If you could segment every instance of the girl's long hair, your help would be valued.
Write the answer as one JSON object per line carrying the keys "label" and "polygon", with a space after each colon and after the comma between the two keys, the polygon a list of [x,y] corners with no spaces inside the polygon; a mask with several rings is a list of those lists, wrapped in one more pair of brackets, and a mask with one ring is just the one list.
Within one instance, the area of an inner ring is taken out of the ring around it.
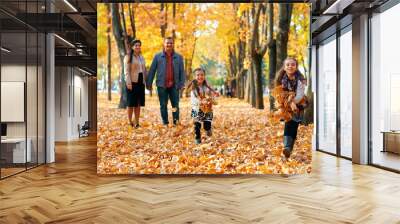
{"label": "girl's long hair", "polygon": [[[189,83],[188,88],[191,88],[193,92],[194,90],[198,97],[199,95],[200,97],[200,92],[199,85],[196,79],[194,79]],[[206,79],[205,78],[202,85],[206,86],[209,90],[214,91],[209,85]],[[193,73],[195,73],[197,71],[203,71],[203,72],[205,76],[205,70],[202,68],[198,68],[194,69]]]}
{"label": "girl's long hair", "polygon": [[284,69],[286,61],[288,60],[292,60],[295,61],[297,70],[296,71],[296,72],[300,72],[298,70],[298,61],[293,57],[288,57],[283,61],[283,65],[282,66],[276,74],[275,83],[275,87],[276,87],[282,84],[282,79],[285,74],[286,73]]}

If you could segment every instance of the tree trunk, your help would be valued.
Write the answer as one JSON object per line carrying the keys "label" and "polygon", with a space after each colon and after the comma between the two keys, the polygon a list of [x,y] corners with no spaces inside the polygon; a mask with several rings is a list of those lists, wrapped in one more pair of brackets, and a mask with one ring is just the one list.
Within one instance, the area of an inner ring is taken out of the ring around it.
{"label": "tree trunk", "polygon": [[[308,87],[307,90],[307,94],[306,94],[309,101],[309,104],[307,108],[305,109],[304,114],[304,123],[307,124],[313,123],[314,114],[313,113],[314,109],[313,100],[313,94],[311,90],[311,87]],[[307,84],[310,85],[312,84]]]}
{"label": "tree trunk", "polygon": [[189,59],[189,66],[188,70],[186,74],[186,80],[191,80],[192,78],[192,74],[193,58],[195,53],[197,40],[198,39],[197,36],[194,40],[193,47],[190,58]]}
{"label": "tree trunk", "polygon": [[230,46],[228,46],[228,51],[229,67],[229,75],[227,76],[233,77],[236,72],[236,66],[237,66],[235,62],[236,62],[235,58],[236,56],[235,51],[236,49],[234,47]]}
{"label": "tree trunk", "polygon": [[252,74],[251,73],[251,68],[249,68],[246,74],[246,79],[245,77],[246,83],[245,96],[246,102],[250,103],[251,101],[251,82],[250,78]]}
{"label": "tree trunk", "polygon": [[106,4],[108,18],[107,25],[107,47],[108,51],[107,58],[107,71],[108,89],[108,100],[110,101],[112,100],[111,95],[111,82],[112,84],[111,77],[111,28],[110,30],[112,23],[111,25],[110,9],[110,5],[108,4]]}
{"label": "tree trunk", "polygon": [[269,44],[268,56],[269,58],[269,91],[270,111],[274,111],[275,109],[275,99],[271,94],[275,84],[276,70],[276,60],[277,56],[276,41],[273,39]]}
{"label": "tree trunk", "polygon": [[256,98],[255,81],[255,68],[254,64],[252,64],[250,70],[249,77],[250,75],[250,104],[253,106],[251,107],[256,107]]}
{"label": "tree trunk", "polygon": [[[306,94],[309,101],[309,104],[307,108],[305,109],[304,114],[304,123],[307,124],[313,123],[314,114],[312,113],[314,112],[313,97],[314,96],[312,90],[312,80],[311,73],[307,72],[306,68],[304,68],[306,77],[307,77],[307,89]],[[304,59],[302,64],[304,65]]]}
{"label": "tree trunk", "polygon": [[[244,77],[245,72],[244,63],[245,58],[246,54],[246,42],[240,39],[240,36],[237,45],[237,62],[236,75],[237,87],[236,96],[240,99],[244,99],[245,80]],[[246,18],[246,12],[244,12],[240,21],[240,29],[244,29],[245,24],[243,20]],[[234,3],[235,9],[238,10],[238,4]]]}
{"label": "tree trunk", "polygon": [[245,75],[247,72],[247,70],[244,70],[242,76],[241,75],[242,82],[242,86],[241,95],[240,99],[244,99],[245,93],[245,87],[246,79]]}
{"label": "tree trunk", "polygon": [[160,28],[161,33],[161,37],[164,39],[166,34],[167,24],[167,17],[166,19],[167,12],[165,8],[166,3],[161,3],[160,10],[161,13],[163,14],[161,23]]}
{"label": "tree trunk", "polygon": [[238,99],[242,99],[241,97],[243,96],[241,96],[243,85],[241,76],[241,72],[238,72],[236,75],[236,96]]}
{"label": "tree trunk", "polygon": [[239,73],[238,81],[239,79],[238,86],[238,92],[237,97],[242,100],[244,99],[244,91],[246,86],[245,83],[245,77],[244,79],[245,70],[243,70],[240,75]]}
{"label": "tree trunk", "polygon": [[[190,74],[188,73],[189,67],[189,60],[186,58],[184,58],[184,70],[187,76],[187,80],[185,81],[190,82]],[[189,97],[190,95],[190,91],[189,89],[185,91],[185,97]]]}
{"label": "tree trunk", "polygon": [[173,3],[173,22],[172,37],[175,42],[176,35],[175,31],[176,27],[176,3]]}
{"label": "tree trunk", "polygon": [[111,3],[111,11],[112,17],[113,31],[114,37],[117,44],[118,49],[119,53],[121,69],[120,72],[120,84],[119,82],[120,90],[120,96],[121,94],[120,101],[118,107],[119,108],[126,108],[127,104],[127,92],[125,87],[126,83],[124,75],[124,66],[123,59],[126,53],[125,51],[126,47],[124,43],[123,30],[121,23],[119,8],[118,4],[116,3]]}
{"label": "tree trunk", "polygon": [[254,105],[252,104],[256,109],[264,109],[263,95],[262,76],[262,62],[263,56],[261,55],[254,55],[253,60],[254,70],[255,88],[254,96],[255,94],[255,101]]}
{"label": "tree trunk", "polygon": [[[259,35],[260,16],[263,9],[263,5],[259,4],[256,8],[253,4],[252,12],[253,18],[253,22],[251,26],[251,33],[250,50],[249,54],[251,55],[251,73],[250,71],[251,79],[251,103],[252,107],[259,109],[264,109],[263,97],[262,74],[262,60],[267,48],[266,44],[262,45],[259,43],[261,39]],[[265,38],[265,35],[261,38]]]}
{"label": "tree trunk", "polygon": [[135,14],[133,6],[134,6],[133,4],[129,4],[128,8],[129,10],[130,24],[131,22],[132,36],[135,40],[136,38],[136,33],[135,18]]}
{"label": "tree trunk", "polygon": [[249,68],[247,82],[248,80],[248,91],[247,102],[251,104],[254,108],[256,104],[255,95],[255,76],[254,71],[255,73],[253,57],[257,42],[258,42],[258,28],[259,14],[260,14],[256,8],[255,3],[252,3],[252,7],[249,14],[252,18],[252,21],[251,25],[249,22],[250,27],[251,37],[248,41],[248,53],[250,60],[250,64]]}
{"label": "tree trunk", "polygon": [[272,97],[271,93],[274,87],[274,83],[277,69],[276,64],[277,66],[277,54],[276,41],[273,36],[274,20],[274,4],[270,3],[269,5],[268,3],[268,18],[269,30],[267,40],[268,38],[268,46],[269,68],[269,104],[270,102],[269,108],[271,112],[275,110],[275,99],[276,98]]}
{"label": "tree trunk", "polygon": [[[186,79],[186,83],[188,83],[193,79],[192,76],[192,68],[193,60],[191,59],[185,59],[185,63]],[[186,91],[185,97],[189,97],[190,95],[190,91]],[[183,90],[181,96],[182,97],[183,95]]]}
{"label": "tree trunk", "polygon": [[288,40],[290,25],[291,18],[293,5],[291,4],[282,4],[284,3],[278,5],[279,13],[279,20],[277,38],[277,67],[281,67],[283,65],[283,61],[286,59],[287,55],[287,48]]}
{"label": "tree trunk", "polygon": [[121,8],[120,13],[123,27],[122,25],[122,27],[125,34],[127,35],[126,21],[125,16],[124,7],[124,3],[120,3],[120,10]]}
{"label": "tree trunk", "polygon": [[[104,84],[103,91],[106,92],[107,90],[108,77],[108,73],[106,71],[105,74],[104,72],[102,76],[103,80],[103,86]],[[103,65],[103,69],[106,69],[108,68],[104,68],[104,67]]]}

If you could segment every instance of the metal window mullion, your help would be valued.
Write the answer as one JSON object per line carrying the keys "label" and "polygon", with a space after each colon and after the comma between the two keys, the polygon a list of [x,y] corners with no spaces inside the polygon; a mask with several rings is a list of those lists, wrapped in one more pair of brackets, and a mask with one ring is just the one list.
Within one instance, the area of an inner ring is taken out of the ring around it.
{"label": "metal window mullion", "polygon": [[319,90],[318,92],[319,88],[319,44],[317,44],[316,47],[316,60],[315,58],[316,64],[316,79],[315,77],[316,85],[316,95],[315,93],[316,99],[315,98],[316,107],[316,119],[315,123],[316,127],[316,150],[320,149],[319,148]]}
{"label": "metal window mullion", "polygon": [[336,36],[336,152],[337,156],[341,157],[341,113],[340,115],[341,109],[340,105],[341,101],[340,83],[341,81],[341,73],[340,46],[340,39],[341,33],[339,27],[337,27]]}
{"label": "metal window mullion", "polygon": [[[47,124],[48,126],[47,117],[47,92],[48,94],[47,85],[47,74],[48,76],[47,69],[47,46],[48,40],[47,42],[48,34],[46,31],[44,34],[44,57],[43,55],[44,61],[44,105],[44,137],[43,135],[44,141],[44,163],[47,163],[47,144],[48,146],[47,139]],[[47,1],[45,10],[47,14]],[[43,73],[42,76],[43,78]]]}
{"label": "metal window mullion", "polygon": [[[36,118],[36,166],[40,165],[39,164],[39,69],[38,71],[39,63],[39,34],[40,33],[36,32],[36,55],[37,59],[36,64],[36,113],[37,111]],[[37,0],[36,3],[36,12],[39,13],[39,7],[38,9],[39,1]]]}
{"label": "metal window mullion", "polygon": [[[47,74],[48,76],[47,69],[47,55],[48,33],[46,30],[44,33],[44,56],[41,58],[44,58],[44,105],[44,137],[43,135],[44,141],[44,164],[48,163],[47,162],[47,150],[48,152],[47,145],[48,145],[47,140],[47,124],[48,126],[47,117],[47,92],[48,94],[47,85]],[[45,8],[45,13],[49,12],[48,11],[48,0],[44,0]],[[42,76],[43,78],[43,74],[42,72]],[[43,68],[42,71],[43,73]]]}
{"label": "metal window mullion", "polygon": [[[2,63],[1,64],[2,60],[2,53],[0,50],[0,124],[2,124],[1,119],[1,109],[2,111],[1,104],[1,79],[2,75],[1,71]],[[2,144],[0,143],[0,179],[2,179],[2,172],[1,174],[2,167],[1,156],[2,146],[1,146]],[[0,23],[0,48],[2,45],[2,31],[1,33],[2,27],[2,23]]]}
{"label": "metal window mullion", "polygon": [[[28,84],[27,86],[28,80],[28,75],[27,77],[28,69],[28,49],[27,51],[28,45],[28,28],[26,23],[25,28],[25,83],[24,94],[25,98],[24,103],[24,107],[25,129],[25,170],[27,170],[27,148],[28,146],[27,137],[28,127],[27,129],[28,124],[27,113],[27,92]],[[25,21],[27,21],[27,0],[25,2]]]}
{"label": "metal window mullion", "polygon": [[368,125],[367,123],[368,135],[367,139],[368,143],[368,149],[367,164],[373,164],[372,139],[372,86],[372,65],[371,61],[372,51],[372,28],[371,30],[372,22],[371,24],[372,16],[372,12],[370,11],[369,10],[368,15],[367,36],[367,44],[368,48],[367,59],[367,67],[368,65],[367,74],[368,93],[367,96],[367,109],[368,107],[367,113]]}
{"label": "metal window mullion", "polygon": [[71,93],[70,98],[71,99],[70,104],[70,108],[72,120],[74,116],[74,107],[73,109],[74,101],[74,72],[73,67],[69,67],[71,68],[71,77],[70,75],[71,79],[70,80],[71,84],[70,93]]}

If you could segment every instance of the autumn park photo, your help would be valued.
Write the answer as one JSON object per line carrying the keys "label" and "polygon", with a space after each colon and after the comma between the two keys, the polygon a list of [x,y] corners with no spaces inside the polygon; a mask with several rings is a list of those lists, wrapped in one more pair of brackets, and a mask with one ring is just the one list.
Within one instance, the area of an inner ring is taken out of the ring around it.
{"label": "autumn park photo", "polygon": [[98,3],[97,8],[97,64],[97,100],[98,104],[97,161],[97,172],[102,175],[117,174],[304,174],[311,172],[313,119],[313,97],[310,73],[310,31],[310,4],[261,3]]}

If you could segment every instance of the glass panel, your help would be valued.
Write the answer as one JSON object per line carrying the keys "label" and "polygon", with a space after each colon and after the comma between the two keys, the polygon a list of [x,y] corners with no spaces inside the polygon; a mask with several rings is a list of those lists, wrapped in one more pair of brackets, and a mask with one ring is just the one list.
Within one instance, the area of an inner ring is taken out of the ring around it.
{"label": "glass panel", "polygon": [[38,37],[36,31],[31,33],[27,33],[28,42],[27,49],[28,47],[27,76],[27,93],[26,97],[27,105],[27,133],[28,151],[31,151],[28,161],[28,168],[32,167],[37,165],[37,161],[38,153],[37,155],[38,145],[37,137],[38,127],[38,118],[37,120],[38,112],[38,108],[37,106],[38,102],[37,98],[38,90],[38,66],[37,68],[38,60],[38,48],[37,50],[38,42]]}
{"label": "glass panel", "polygon": [[341,143],[340,150],[341,148],[341,155],[352,159],[352,31],[347,32],[340,37],[340,70],[341,68],[340,77],[340,119],[341,135],[340,139]]}
{"label": "glass panel", "polygon": [[1,28],[1,92],[1,121],[3,125],[3,135],[1,143],[2,178],[22,171],[26,170],[26,162],[30,159],[29,150],[27,151],[26,131],[26,122],[25,115],[26,103],[25,99],[26,93],[26,82],[27,68],[26,63],[27,61],[26,26],[17,20],[22,14],[26,7],[26,3],[21,1],[1,1],[1,7],[10,13],[0,12]]}
{"label": "glass panel", "polygon": [[41,164],[45,163],[45,107],[45,86],[46,88],[45,81],[45,61],[46,57],[45,50],[45,34],[38,34],[39,41],[38,50],[38,57],[39,61],[38,66],[38,163]]}
{"label": "glass panel", "polygon": [[32,27],[22,21],[27,21],[33,26],[39,21],[31,21],[38,18],[35,14],[45,12],[45,1],[5,0],[1,0],[0,7],[7,12],[0,12],[1,57],[0,62],[1,67],[2,99],[7,96],[8,101],[3,100],[0,109],[2,113],[2,126],[4,134],[0,148],[0,156],[1,178],[10,175],[45,162],[45,80],[44,68],[45,62],[45,35],[39,33]]}
{"label": "glass panel", "polygon": [[318,145],[319,149],[325,151],[336,154],[336,39],[332,38],[333,40],[325,44],[321,45],[318,49]]}
{"label": "glass panel", "polygon": [[400,72],[398,68],[398,53],[400,50],[400,46],[398,43],[398,38],[397,31],[393,29],[400,20],[400,4],[380,14],[374,15],[371,20],[372,36],[371,38],[372,42],[371,56],[372,62],[372,71],[371,84],[372,90],[371,105],[372,127],[371,125],[372,141],[372,163],[394,169],[400,170],[400,107],[398,97],[400,94]]}
{"label": "glass panel", "polygon": [[1,44],[3,48],[8,50],[1,50],[1,120],[3,125],[6,124],[6,131],[1,141],[2,173],[2,177],[6,176],[25,170],[25,162],[30,159],[30,151],[26,152],[26,133],[25,110],[26,69],[26,33],[1,33]]}

